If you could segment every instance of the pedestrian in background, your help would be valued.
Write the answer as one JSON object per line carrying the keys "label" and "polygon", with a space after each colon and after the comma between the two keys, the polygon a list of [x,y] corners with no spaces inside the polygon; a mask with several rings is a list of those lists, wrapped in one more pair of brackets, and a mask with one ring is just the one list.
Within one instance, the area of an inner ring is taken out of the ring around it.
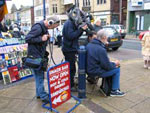
{"label": "pedestrian in background", "polygon": [[100,18],[98,18],[94,21],[94,25],[93,26],[95,31],[97,32],[104,27],[101,26],[101,22]]}
{"label": "pedestrian in background", "polygon": [[[27,44],[28,42],[28,56],[32,56],[34,58],[42,58],[43,60],[43,56],[47,58],[48,60],[48,53],[46,51],[46,47],[48,43],[50,36],[48,32],[48,29],[53,29],[59,26],[59,22],[60,22],[59,18],[57,16],[53,16],[49,18],[47,19],[49,20],[44,20],[34,24],[31,29],[31,31],[27,34],[26,39]],[[43,62],[42,61],[42,65],[44,65],[44,66],[39,69],[37,69],[33,68],[32,71],[33,69],[33,74],[35,79],[36,91],[36,97],[40,99],[44,102],[49,102],[49,98],[47,92],[45,91],[44,84],[44,71],[46,71],[42,69],[48,67],[43,64],[45,63]]]}
{"label": "pedestrian in background", "polygon": [[57,46],[58,44],[58,47],[61,47],[62,45],[62,35],[61,31],[57,26],[56,31],[56,37],[58,42]]}
{"label": "pedestrian in background", "polygon": [[145,33],[145,34],[142,39],[142,52],[144,63],[144,68],[149,69],[150,69],[150,29],[149,32]]}

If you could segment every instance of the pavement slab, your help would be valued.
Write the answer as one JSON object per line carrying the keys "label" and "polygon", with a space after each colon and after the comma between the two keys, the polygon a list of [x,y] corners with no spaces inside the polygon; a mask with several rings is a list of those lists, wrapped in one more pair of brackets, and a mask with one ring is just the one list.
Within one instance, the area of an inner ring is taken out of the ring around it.
{"label": "pavement slab", "polygon": [[139,113],[150,113],[150,98],[147,99],[138,104],[131,108],[134,110]]}

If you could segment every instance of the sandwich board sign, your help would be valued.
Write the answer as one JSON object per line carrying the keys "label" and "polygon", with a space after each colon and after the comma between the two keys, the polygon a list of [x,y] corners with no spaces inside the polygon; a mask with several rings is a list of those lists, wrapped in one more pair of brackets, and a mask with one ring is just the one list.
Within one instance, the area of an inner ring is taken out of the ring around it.
{"label": "sandwich board sign", "polygon": [[59,65],[57,65],[53,67],[48,70],[48,75],[47,73],[48,81],[49,92],[50,106],[53,108],[55,108],[59,106],[64,103],[71,98],[70,83],[70,67],[68,62],[64,62],[66,63],[63,63]]}

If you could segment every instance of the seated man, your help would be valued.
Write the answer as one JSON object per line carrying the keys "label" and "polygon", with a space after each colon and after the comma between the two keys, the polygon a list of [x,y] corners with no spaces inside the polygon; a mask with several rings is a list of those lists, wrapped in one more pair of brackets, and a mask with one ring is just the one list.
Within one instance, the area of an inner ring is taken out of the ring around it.
{"label": "seated man", "polygon": [[113,62],[110,62],[109,58],[108,58],[106,49],[105,48],[105,44],[107,44],[107,34],[105,30],[101,30],[97,32],[97,37],[92,40],[87,46],[87,72],[89,75],[98,76],[103,77],[101,78],[108,77],[112,76],[112,87],[111,91],[110,96],[124,96],[125,94],[125,93],[120,91],[120,67],[119,69],[120,64],[118,60]]}

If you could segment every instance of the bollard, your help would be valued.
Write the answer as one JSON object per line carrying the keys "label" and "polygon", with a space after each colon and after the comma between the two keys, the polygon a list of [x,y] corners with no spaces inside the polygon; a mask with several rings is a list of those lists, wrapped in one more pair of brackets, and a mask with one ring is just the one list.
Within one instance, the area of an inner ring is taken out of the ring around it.
{"label": "bollard", "polygon": [[85,46],[81,45],[83,46],[80,46],[78,51],[79,55],[78,60],[79,61],[78,64],[78,75],[79,73],[78,78],[78,97],[84,99],[82,98],[86,98],[86,76],[85,69],[86,63],[85,65],[86,61],[86,51]]}

